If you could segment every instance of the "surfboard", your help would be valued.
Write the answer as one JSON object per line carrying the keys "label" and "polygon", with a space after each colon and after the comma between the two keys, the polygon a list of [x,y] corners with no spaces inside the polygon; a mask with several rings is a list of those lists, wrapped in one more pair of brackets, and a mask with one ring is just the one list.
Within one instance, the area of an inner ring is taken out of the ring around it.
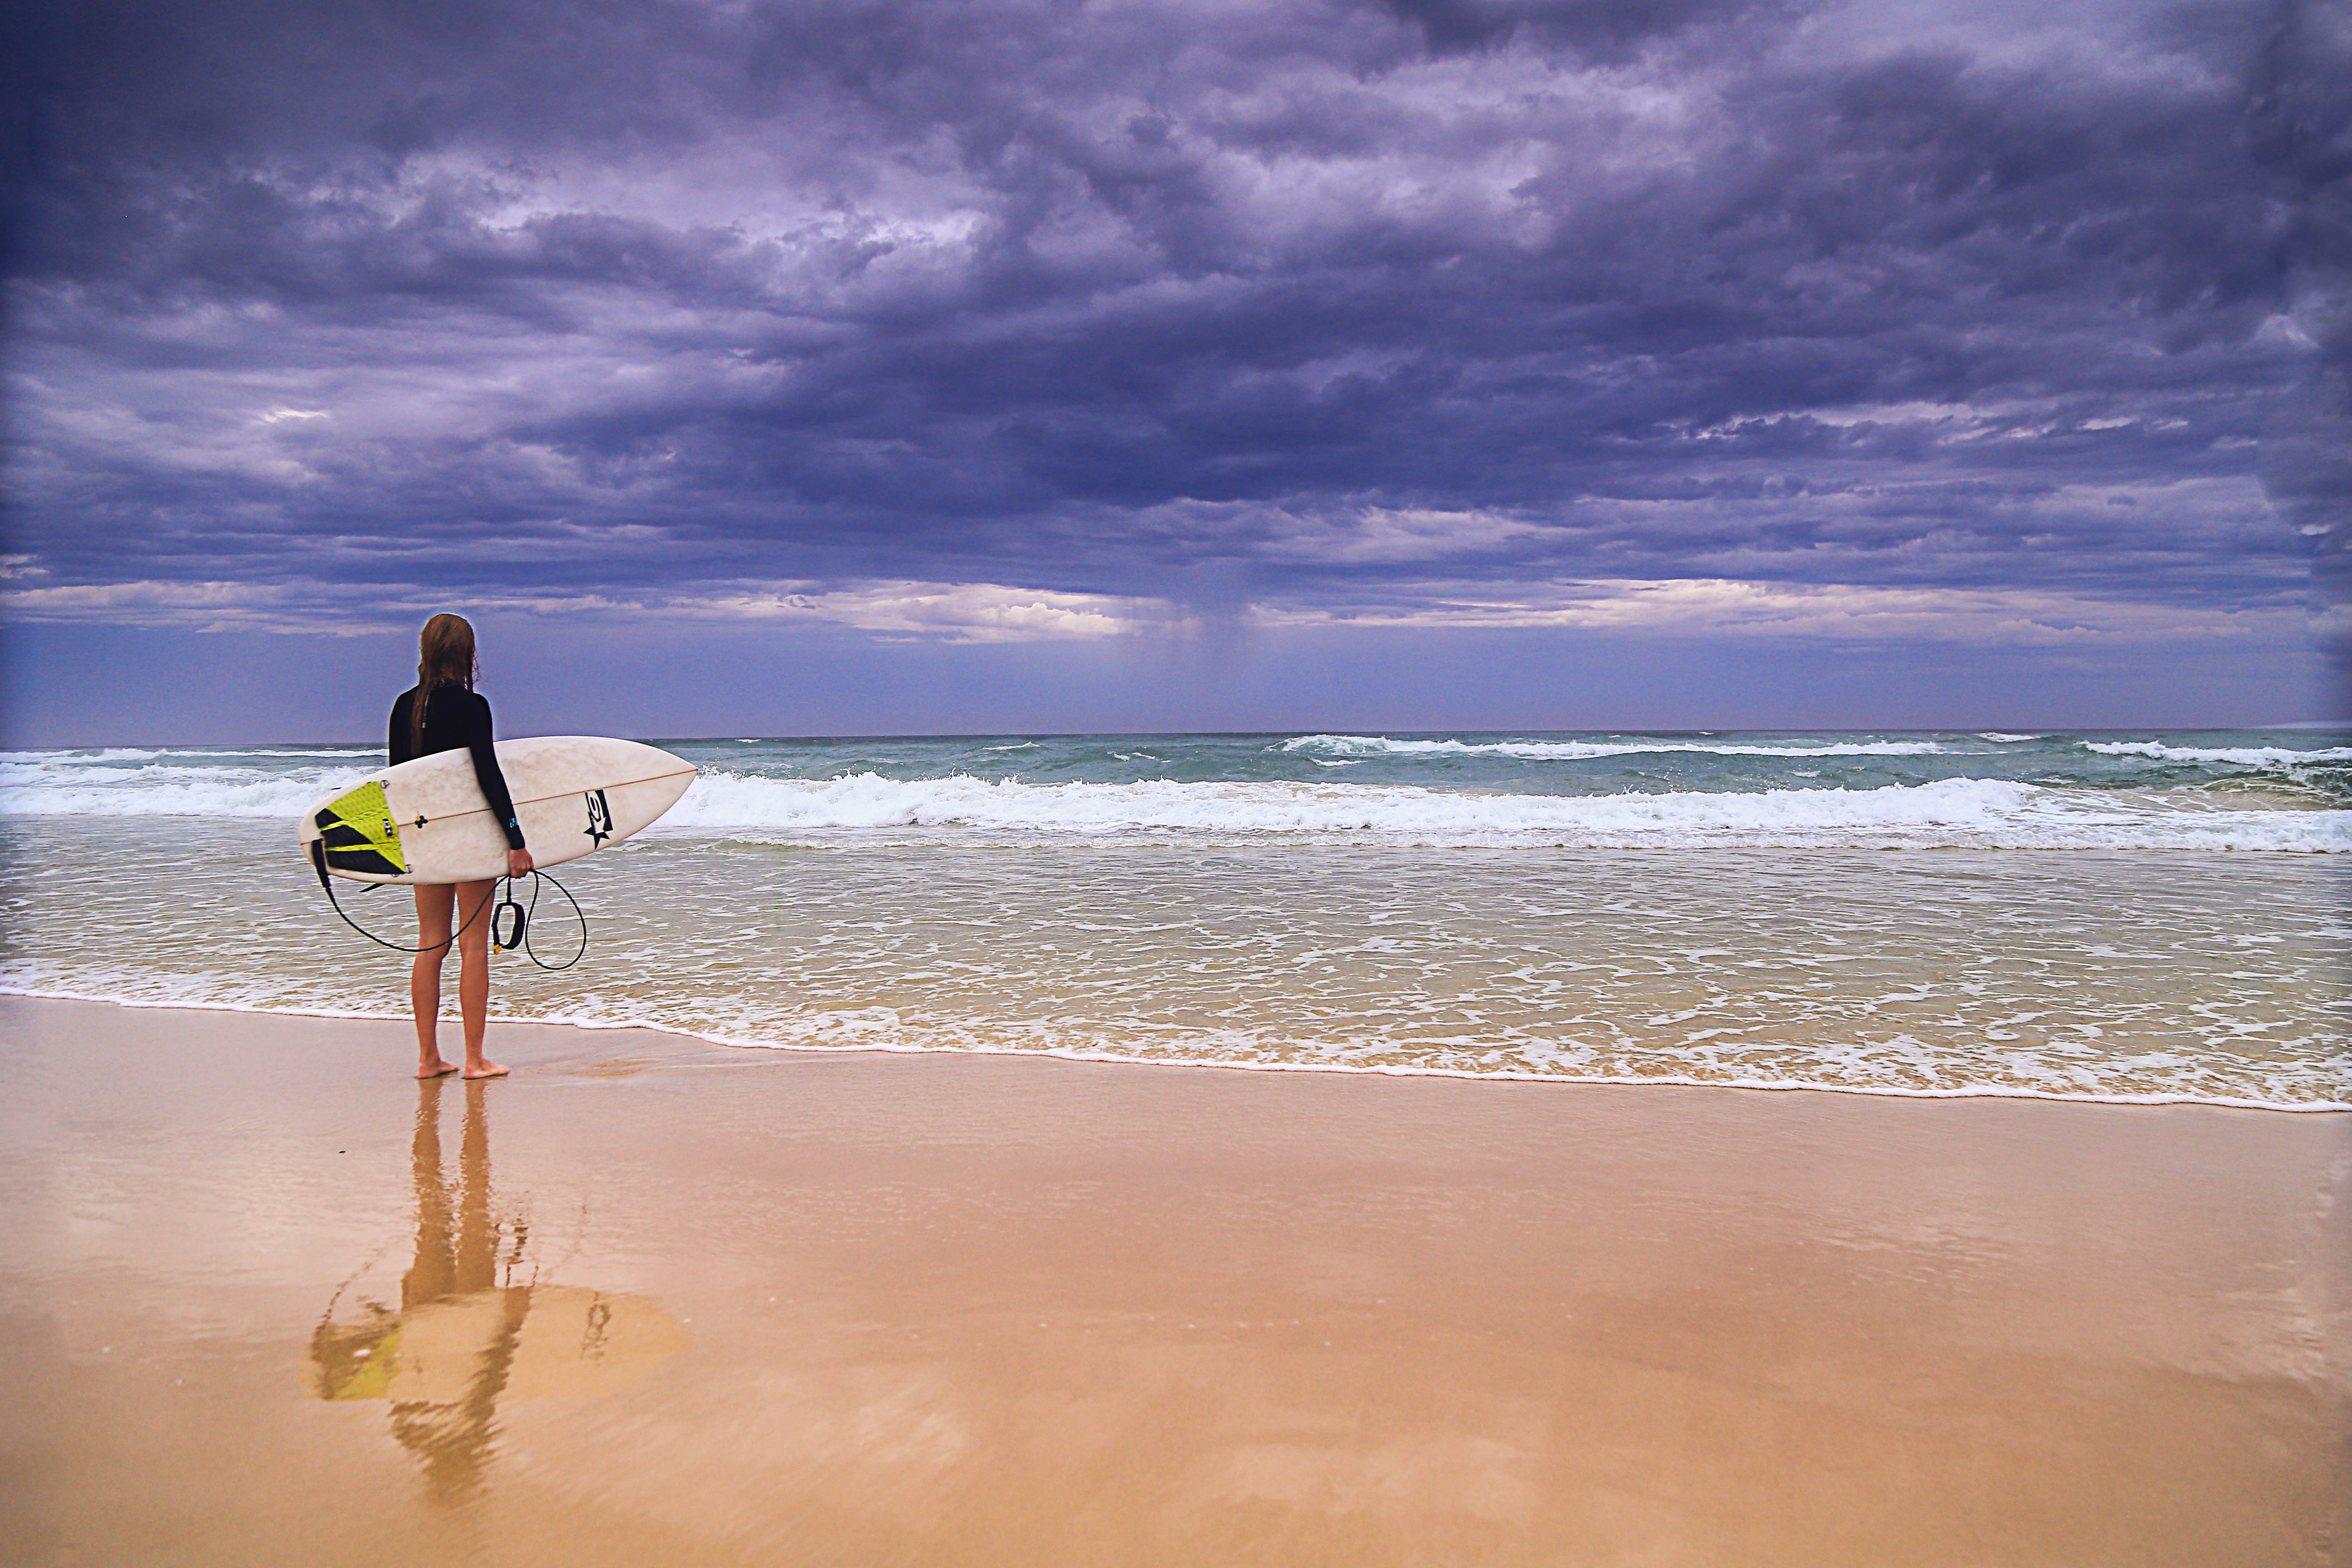
{"label": "surfboard", "polygon": [[[477,782],[469,752],[456,750],[411,760],[317,803],[301,816],[298,838],[307,858],[319,843],[327,872],[348,879],[378,883],[432,884],[488,879],[506,874],[508,846]],[[695,766],[676,755],[640,742],[590,736],[548,736],[498,742],[494,748],[536,866],[553,867],[630,838],[674,805],[698,773]]]}

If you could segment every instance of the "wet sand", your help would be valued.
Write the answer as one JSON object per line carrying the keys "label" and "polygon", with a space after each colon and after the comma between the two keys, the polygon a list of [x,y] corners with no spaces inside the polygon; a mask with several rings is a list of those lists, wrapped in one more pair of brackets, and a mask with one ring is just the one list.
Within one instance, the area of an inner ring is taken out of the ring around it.
{"label": "wet sand", "polygon": [[2351,1116],[1263,1073],[973,1058],[731,1051],[649,1033],[496,1026],[509,1081],[414,1085],[405,1025],[3,1000],[0,1021],[0,1557],[12,1563],[1673,1564],[2318,1564],[2352,1558]]}

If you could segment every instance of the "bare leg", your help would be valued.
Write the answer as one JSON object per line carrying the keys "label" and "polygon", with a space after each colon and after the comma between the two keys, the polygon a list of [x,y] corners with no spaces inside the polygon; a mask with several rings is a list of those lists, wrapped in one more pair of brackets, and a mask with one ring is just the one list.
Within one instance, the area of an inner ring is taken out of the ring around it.
{"label": "bare leg", "polygon": [[508,1068],[488,1061],[482,1054],[489,983],[488,969],[489,917],[486,907],[494,891],[494,880],[461,883],[456,889],[461,928],[457,940],[461,959],[460,1000],[465,1045],[464,1078],[471,1079],[506,1075]]}
{"label": "bare leg", "polygon": [[432,1079],[457,1069],[440,1057],[437,1045],[437,1024],[440,993],[440,970],[450,939],[453,889],[445,885],[420,885],[414,889],[419,921],[418,951],[412,963],[411,997],[419,1049],[418,1079]]}

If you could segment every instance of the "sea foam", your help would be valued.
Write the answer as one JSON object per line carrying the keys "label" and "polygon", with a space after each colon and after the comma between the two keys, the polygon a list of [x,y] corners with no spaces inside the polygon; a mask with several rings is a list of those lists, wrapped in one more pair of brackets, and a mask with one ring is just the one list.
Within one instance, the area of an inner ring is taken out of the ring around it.
{"label": "sea foam", "polygon": [[206,816],[237,817],[291,817],[332,790],[347,788],[369,776],[373,770],[352,767],[301,766],[279,771],[233,765],[125,765],[49,761],[0,761],[0,816]]}
{"label": "sea foam", "polygon": [[1822,745],[1766,745],[1724,742],[1650,740],[1573,742],[1466,742],[1451,739],[1396,739],[1381,736],[1316,734],[1292,738],[1281,743],[1284,751],[1343,754],[1402,756],[1418,755],[1496,756],[1533,760],[1581,760],[1630,755],[1687,753],[1708,755],[1798,758],[1934,755],[1948,750],[1942,743],[1927,741],[1838,742]]}
{"label": "sea foam", "polygon": [[1570,796],[1447,791],[1411,785],[1359,785],[1332,782],[1035,784],[961,776],[906,781],[864,773],[826,780],[778,780],[713,770],[698,780],[662,825],[667,831],[942,829],[1094,835],[1126,833],[1222,836],[1367,834],[1413,842],[1507,845],[1540,842],[1598,847],[1692,845],[1957,847],[1989,848],[2216,849],[2322,852],[2352,849],[2352,821],[2342,812],[2220,809],[2154,796],[1965,778],[1867,789],[1782,789],[1739,793],[1624,794]]}
{"label": "sea foam", "polygon": [[[1309,780],[1040,782],[956,773],[908,779],[846,768],[831,777],[786,777],[710,766],[656,829],[670,835],[762,837],[793,834],[1148,836],[1231,839],[1346,836],[1436,845],[1852,847],[2341,852],[2352,848],[2352,813],[2253,804],[2209,788],[2134,789],[1967,777],[1853,788],[1793,784],[1770,788],[1555,794],[1319,778]],[[206,816],[291,819],[315,801],[365,779],[373,769],[337,763],[333,753],[276,752],[247,763],[219,752],[175,752],[169,761],[99,754],[20,753],[0,763],[0,814],[26,816]],[[2191,748],[2101,741],[2119,757],[2272,770],[2284,758],[2328,763],[2352,758],[2352,748],[2301,752],[2284,748]],[[1360,760],[1375,737],[1306,736],[1291,743],[1320,763]],[[1859,742],[1841,748],[1752,747],[1751,752],[1783,756],[1873,754],[1863,747],[1927,742]],[[1379,741],[1382,746],[1471,744]]]}
{"label": "sea foam", "polygon": [[2289,768],[2304,764],[2352,763],[2352,747],[2302,749],[2281,747],[2212,748],[2182,746],[2153,742],[2086,742],[2086,750],[2102,755],[2144,757],[2168,763],[2210,765],[2213,764],[2262,769]]}

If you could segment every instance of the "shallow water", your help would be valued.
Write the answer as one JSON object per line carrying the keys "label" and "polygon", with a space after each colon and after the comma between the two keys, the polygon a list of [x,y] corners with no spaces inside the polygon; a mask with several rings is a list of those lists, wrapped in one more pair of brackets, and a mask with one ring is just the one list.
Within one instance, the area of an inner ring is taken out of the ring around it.
{"label": "shallow water", "polygon": [[[577,969],[546,973],[512,954],[495,959],[499,1016],[658,1026],[748,1045],[1012,1051],[1232,1065],[1822,1087],[1907,1093],[2025,1093],[2315,1107],[2349,1102],[2341,861],[2329,856],[2175,853],[1418,847],[1391,843],[1172,843],[1153,839],[777,843],[680,832],[650,836],[561,873],[589,913],[591,947]],[[163,826],[50,817],[5,824],[10,910],[0,982],[11,990],[133,1001],[393,1016],[405,1008],[406,963],[337,924],[279,823],[210,824],[200,847]],[[404,942],[405,893],[345,892],[362,923]],[[543,902],[533,945],[554,963],[576,949],[580,929],[551,898]]]}

